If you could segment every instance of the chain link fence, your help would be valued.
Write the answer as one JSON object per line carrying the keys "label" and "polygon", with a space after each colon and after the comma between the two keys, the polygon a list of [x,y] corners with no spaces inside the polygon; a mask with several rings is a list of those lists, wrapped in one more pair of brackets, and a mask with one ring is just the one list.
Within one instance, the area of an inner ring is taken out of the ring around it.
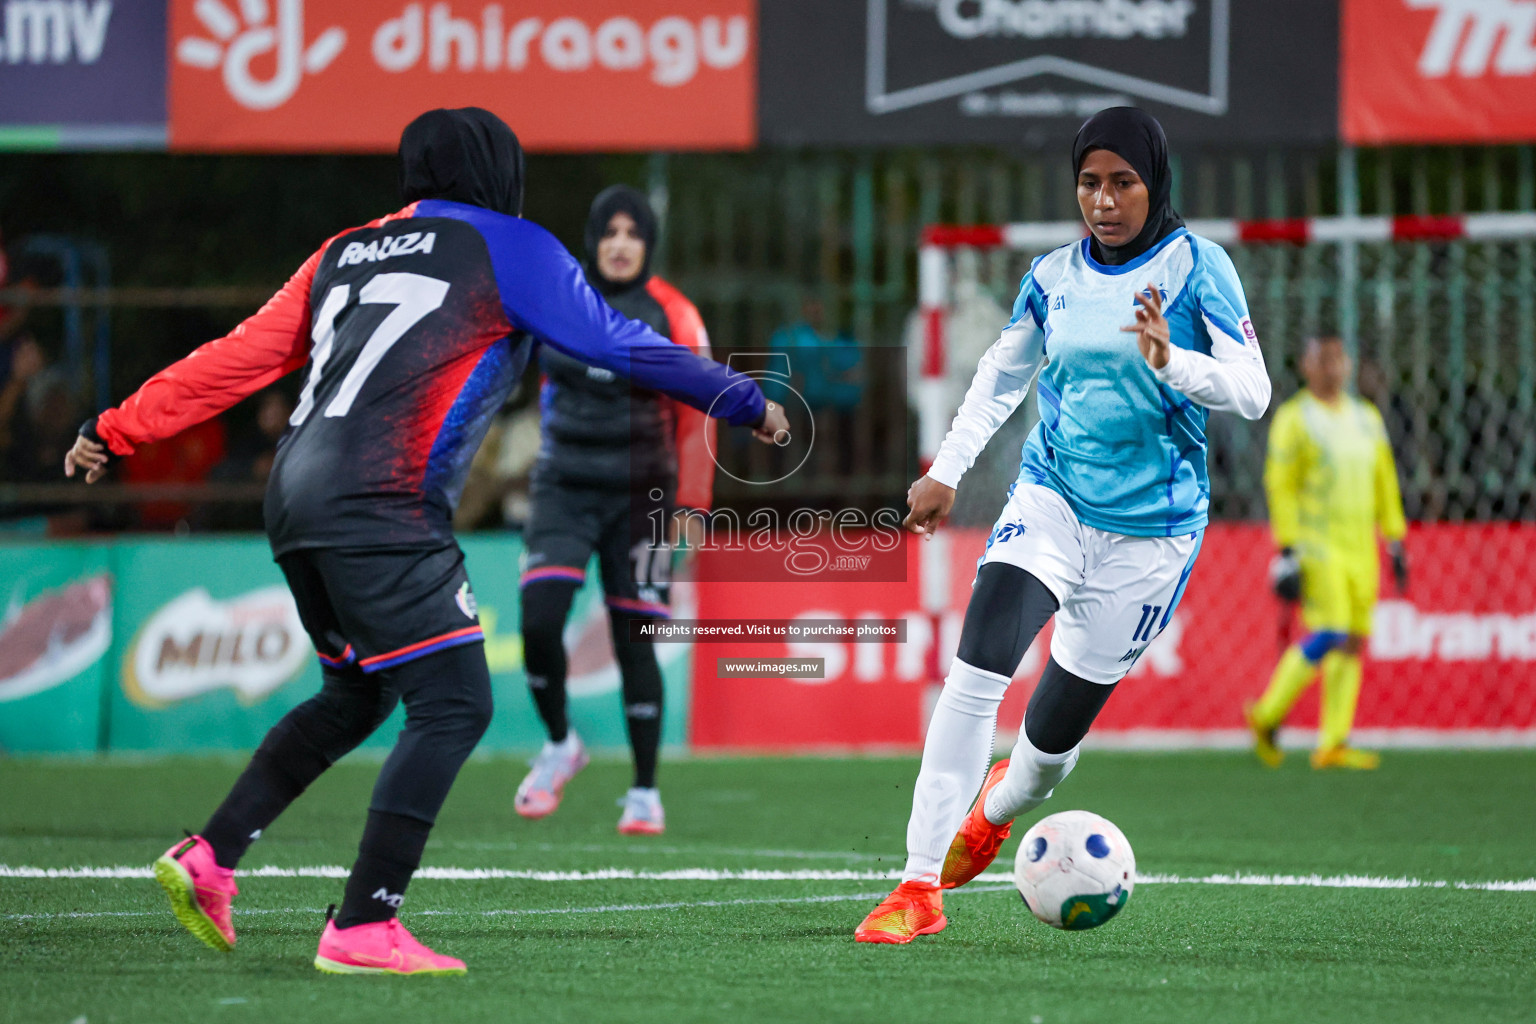
{"label": "chain link fence", "polygon": [[[898,350],[907,342],[916,301],[916,242],[922,225],[1059,220],[1077,216],[1065,155],[956,149],[940,151],[772,151],[651,157],[643,177],[665,218],[658,268],[698,304],[718,352],[771,350],[776,333],[805,324],[829,347]],[[1408,515],[1421,520],[1507,520],[1536,518],[1536,241],[1232,247],[1281,400],[1297,388],[1296,358],[1310,333],[1343,332],[1357,347],[1359,387],[1381,405],[1398,454]],[[1536,146],[1352,151],[1174,152],[1176,202],[1186,217],[1293,217],[1335,214],[1435,214],[1536,208]],[[204,291],[181,288],[59,291],[46,280],[28,326],[46,339],[68,334],[69,318],[85,311],[110,330],[69,350],[82,405],[104,393],[115,402],[170,359],[229,328],[280,281]],[[902,495],[917,467],[915,433],[905,406],[913,365],[909,357],[866,357],[858,415],[840,415],[824,435],[837,446],[793,482],[797,498]],[[1260,482],[1266,425],[1217,415],[1210,427],[1214,512],[1220,518],[1253,519],[1265,515]],[[960,522],[987,526],[1017,468],[1019,448],[1033,416],[1032,399],[987,450],[961,497]],[[991,303],[1007,310],[1029,255],[998,250],[977,254],[976,280]],[[594,163],[579,189],[613,178],[613,168]],[[199,234],[203,248],[219,249],[221,230]],[[113,251],[118,267],[132,254]]]}
{"label": "chain link fence", "polygon": [[[1323,334],[1352,336],[1356,350],[1357,389],[1380,407],[1396,454],[1406,513],[1411,520],[1442,521],[1536,519],[1536,275],[1536,239],[1511,242],[1474,242],[1233,246],[1230,250],[1241,276],[1276,391],[1270,415],[1254,423],[1229,415],[1211,415],[1208,426],[1213,518],[1262,520],[1266,515],[1262,479],[1266,437],[1273,409],[1301,386],[1298,362],[1307,338]],[[959,525],[986,525],[1001,507],[1001,495],[1017,474],[1019,446],[1038,417],[1032,400],[998,433],[971,475],[956,514]],[[1002,305],[1010,304],[1034,254],[1020,251],[956,264],[977,268],[977,284]]]}

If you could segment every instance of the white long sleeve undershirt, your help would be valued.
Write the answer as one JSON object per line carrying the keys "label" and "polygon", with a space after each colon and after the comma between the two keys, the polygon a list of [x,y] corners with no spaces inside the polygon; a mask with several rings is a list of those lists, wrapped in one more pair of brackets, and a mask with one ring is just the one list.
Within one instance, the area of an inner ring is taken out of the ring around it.
{"label": "white long sleeve undershirt", "polygon": [[1044,333],[1027,315],[1008,327],[983,356],[959,410],[927,474],[931,479],[955,488],[990,439],[1024,399],[1044,360]]}
{"label": "white long sleeve undershirt", "polygon": [[1263,416],[1271,399],[1272,387],[1258,344],[1246,345],[1228,336],[1207,319],[1207,330],[1212,342],[1210,355],[1176,347],[1172,349],[1169,362],[1162,368],[1153,370],[1154,376],[1161,382],[1210,410],[1234,412],[1246,419],[1255,420]]}
{"label": "white long sleeve undershirt", "polygon": [[[954,488],[995,433],[1022,402],[1044,361],[1043,332],[1027,317],[1009,326],[982,358],[967,394],[926,476]],[[1174,346],[1167,366],[1153,372],[1156,379],[1210,410],[1235,412],[1249,420],[1261,418],[1268,406],[1273,389],[1258,344],[1244,345],[1206,320],[1207,331],[1213,342],[1210,356]]]}

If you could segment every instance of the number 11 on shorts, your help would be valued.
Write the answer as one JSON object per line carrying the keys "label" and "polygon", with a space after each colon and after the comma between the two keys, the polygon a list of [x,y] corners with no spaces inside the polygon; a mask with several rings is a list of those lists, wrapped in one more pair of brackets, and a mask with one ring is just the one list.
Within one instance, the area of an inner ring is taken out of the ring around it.
{"label": "number 11 on shorts", "polygon": [[1143,604],[1141,617],[1131,639],[1134,642],[1151,641],[1154,626],[1163,607]]}

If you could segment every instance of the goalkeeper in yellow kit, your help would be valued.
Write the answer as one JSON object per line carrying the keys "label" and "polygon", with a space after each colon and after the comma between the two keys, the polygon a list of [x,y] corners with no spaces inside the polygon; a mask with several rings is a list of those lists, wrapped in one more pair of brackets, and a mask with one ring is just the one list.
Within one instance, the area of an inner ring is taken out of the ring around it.
{"label": "goalkeeper in yellow kit", "polygon": [[1276,731],[1321,666],[1322,694],[1318,743],[1310,761],[1314,768],[1375,769],[1380,756],[1348,746],[1362,678],[1362,656],[1379,590],[1378,533],[1388,542],[1397,589],[1406,593],[1408,566],[1402,542],[1406,529],[1394,460],[1380,414],[1374,405],[1345,392],[1351,364],[1338,337],[1310,339],[1301,364],[1307,387],[1278,408],[1271,428],[1265,472],[1272,530],[1279,551],[1270,571],[1276,593],[1287,601],[1301,600],[1306,637],[1285,651],[1262,698],[1246,710],[1259,759],[1274,767],[1284,759],[1275,742]]}

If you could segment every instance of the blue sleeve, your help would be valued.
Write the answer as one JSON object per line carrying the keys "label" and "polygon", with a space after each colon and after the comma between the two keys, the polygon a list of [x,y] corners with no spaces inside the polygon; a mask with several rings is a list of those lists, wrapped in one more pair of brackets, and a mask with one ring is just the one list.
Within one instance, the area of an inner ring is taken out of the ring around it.
{"label": "blue sleeve", "polygon": [[1195,240],[1190,241],[1195,247],[1195,259],[1189,282],[1189,287],[1203,317],[1223,333],[1241,345],[1254,337],[1243,287],[1230,257],[1222,247],[1205,239]]}
{"label": "blue sleeve", "polygon": [[1010,324],[1016,324],[1026,315],[1030,316],[1036,326],[1043,326],[1047,313],[1046,297],[1034,277],[1034,264],[1032,263],[1030,272],[1022,279],[1019,294],[1014,302]]}
{"label": "blue sleeve", "polygon": [[648,326],[617,313],[587,282],[581,266],[551,234],[532,222],[456,203],[425,201],[418,206],[417,216],[446,216],[470,222],[486,241],[503,308],[510,323],[579,361],[615,372],[644,388],[653,389],[734,425],[756,425],[765,415],[765,400],[756,381],[660,336]]}

